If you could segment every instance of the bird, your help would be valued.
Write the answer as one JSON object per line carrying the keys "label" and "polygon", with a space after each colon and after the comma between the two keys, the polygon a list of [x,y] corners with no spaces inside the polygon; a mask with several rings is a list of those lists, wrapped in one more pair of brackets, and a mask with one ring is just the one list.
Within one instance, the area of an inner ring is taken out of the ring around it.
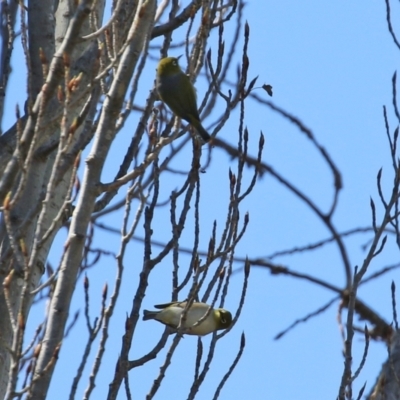
{"label": "bird", "polygon": [[184,120],[194,127],[205,143],[209,142],[211,137],[201,123],[197,106],[196,95],[196,91],[188,76],[182,71],[179,65],[179,58],[171,57],[165,57],[160,60],[157,67],[156,82],[156,87],[160,98],[171,110],[175,115]]}
{"label": "bird", "polygon": [[[183,326],[185,330],[183,333],[191,335],[203,336],[218,330],[229,328],[232,323],[232,316],[230,312],[222,308],[211,309],[207,317],[199,324],[191,329],[208,311],[210,307],[208,304],[201,302],[193,302],[186,314],[186,319]],[[143,315],[143,321],[154,319],[172,328],[176,329],[180,323],[182,313],[186,306],[187,302],[185,301],[181,302],[177,301],[153,306],[161,311],[152,311],[144,310]]]}

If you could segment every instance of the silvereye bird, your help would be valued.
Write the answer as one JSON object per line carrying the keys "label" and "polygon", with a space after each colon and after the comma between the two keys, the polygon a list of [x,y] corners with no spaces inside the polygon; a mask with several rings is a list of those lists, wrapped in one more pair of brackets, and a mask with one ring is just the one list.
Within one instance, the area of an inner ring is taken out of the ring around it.
{"label": "silvereye bird", "polygon": [[156,86],[161,100],[166,103],[176,116],[183,119],[195,128],[204,141],[208,142],[211,137],[201,124],[196,101],[196,91],[189,78],[180,68],[178,62],[179,58],[167,57],[160,60],[157,69],[157,73]]}
{"label": "silvereye bird", "polygon": [[[188,310],[186,314],[186,319],[183,326],[186,330],[184,333],[192,335],[204,336],[212,332],[230,327],[232,323],[232,316],[230,312],[221,308],[215,309],[211,309],[207,317],[198,325],[191,329],[190,328],[206,314],[210,306],[208,304],[200,302],[194,302]],[[164,304],[156,305],[154,307],[162,311],[152,311],[144,310],[143,320],[147,320],[154,319],[172,328],[177,328],[180,322],[181,315],[186,306],[187,302],[173,302]]]}

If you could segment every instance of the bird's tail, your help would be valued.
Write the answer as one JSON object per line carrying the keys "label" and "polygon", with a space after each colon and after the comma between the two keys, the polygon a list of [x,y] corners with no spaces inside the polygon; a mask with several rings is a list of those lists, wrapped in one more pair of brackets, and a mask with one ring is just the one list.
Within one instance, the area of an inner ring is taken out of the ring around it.
{"label": "bird's tail", "polygon": [[156,319],[156,317],[159,312],[160,311],[155,311],[143,310],[143,319],[144,321],[154,319]]}
{"label": "bird's tail", "polygon": [[211,138],[211,137],[208,133],[204,128],[200,122],[200,121],[194,118],[189,118],[191,119],[190,124],[196,129],[198,133],[201,137],[205,143],[209,142]]}

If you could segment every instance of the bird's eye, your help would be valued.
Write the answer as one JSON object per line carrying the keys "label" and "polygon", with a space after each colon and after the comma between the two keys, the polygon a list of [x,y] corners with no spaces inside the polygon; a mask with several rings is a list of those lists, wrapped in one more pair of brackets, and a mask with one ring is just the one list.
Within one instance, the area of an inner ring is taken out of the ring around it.
{"label": "bird's eye", "polygon": [[222,323],[226,323],[226,319],[223,317],[221,317],[221,321]]}
{"label": "bird's eye", "polygon": [[173,61],[173,65],[176,66],[177,66],[177,61]]}

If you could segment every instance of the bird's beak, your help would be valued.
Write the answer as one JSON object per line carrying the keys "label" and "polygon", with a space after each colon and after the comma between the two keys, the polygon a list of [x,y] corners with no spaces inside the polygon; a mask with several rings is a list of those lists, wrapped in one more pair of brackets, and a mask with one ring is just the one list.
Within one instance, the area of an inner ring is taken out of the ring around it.
{"label": "bird's beak", "polygon": [[179,55],[179,56],[175,58],[179,61],[179,59],[184,55]]}

